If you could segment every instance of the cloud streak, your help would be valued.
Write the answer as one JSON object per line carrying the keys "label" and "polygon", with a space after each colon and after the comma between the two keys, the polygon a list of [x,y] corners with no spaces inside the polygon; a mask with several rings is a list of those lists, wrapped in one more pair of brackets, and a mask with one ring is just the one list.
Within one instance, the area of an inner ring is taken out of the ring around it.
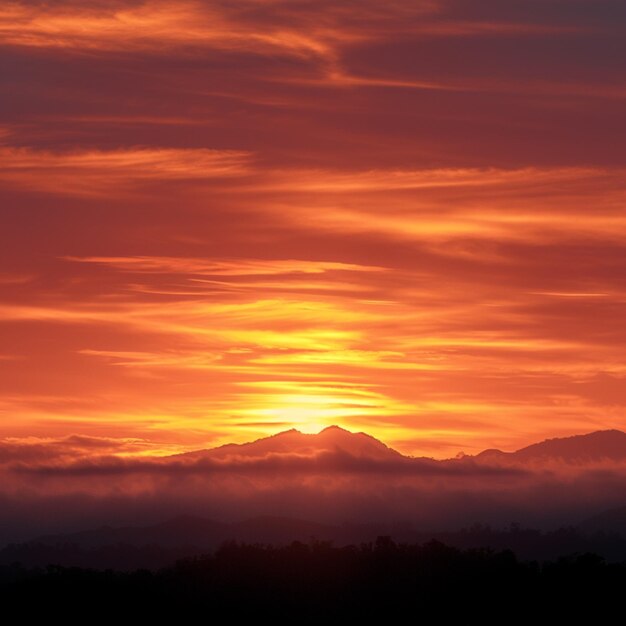
{"label": "cloud streak", "polygon": [[101,151],[66,153],[52,153],[21,148],[0,148],[0,162],[3,171],[0,179],[7,183],[31,190],[83,196],[108,194],[113,187],[120,193],[126,188],[140,187],[152,182],[173,181],[217,178],[242,175],[246,171],[247,153],[232,151],[160,149],[141,148],[110,151]]}

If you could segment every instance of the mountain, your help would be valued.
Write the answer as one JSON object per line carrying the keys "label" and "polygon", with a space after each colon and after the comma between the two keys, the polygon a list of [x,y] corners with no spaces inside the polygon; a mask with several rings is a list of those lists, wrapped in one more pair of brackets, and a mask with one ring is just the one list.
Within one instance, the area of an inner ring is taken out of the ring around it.
{"label": "mountain", "polygon": [[[315,458],[324,455],[339,455],[358,460],[375,461],[379,463],[392,462],[411,465],[430,464],[442,468],[459,463],[456,459],[437,461],[430,459],[405,456],[373,437],[363,432],[354,433],[338,426],[330,426],[315,434],[308,434],[292,429],[244,444],[227,444],[219,447],[180,454],[168,458],[189,461],[209,460],[214,461],[240,460],[247,461],[280,457]],[[475,456],[464,456],[464,464],[476,462],[480,465],[529,465],[549,462],[570,465],[586,465],[605,461],[616,462],[626,462],[626,433],[618,430],[604,430],[576,436],[548,439],[525,447],[513,452],[506,452],[496,449],[488,449]]]}
{"label": "mountain", "polygon": [[272,455],[290,455],[306,457],[311,457],[326,453],[343,453],[359,459],[367,459],[380,461],[403,459],[403,455],[371,436],[361,432],[355,433],[349,431],[338,426],[330,426],[315,434],[308,434],[292,429],[248,443],[240,444],[227,444],[213,449],[203,450],[177,455],[178,457],[192,460],[206,458],[217,460],[224,460],[230,458],[263,458]]}
{"label": "mountain", "polygon": [[[241,459],[250,460],[281,456],[311,458],[326,454],[343,454],[355,459],[378,461],[382,463],[386,461],[423,463],[428,462],[440,465],[457,463],[455,459],[439,461],[405,456],[372,436],[362,432],[354,433],[338,426],[329,426],[317,434],[307,434],[293,428],[272,436],[241,444],[230,443],[219,447],[180,454],[170,458],[194,461],[205,459],[220,461]],[[511,452],[494,449],[485,450],[474,456],[464,456],[465,463],[477,462],[482,465],[525,464],[556,462],[572,465],[583,465],[605,461],[626,462],[626,434],[620,430],[602,430],[586,434],[548,439]]]}
{"label": "mountain", "polygon": [[618,430],[606,430],[562,438],[554,438],[530,445],[514,452],[509,453],[493,449],[483,451],[474,458],[481,462],[510,463],[531,463],[553,461],[576,465],[581,465],[605,461],[618,462],[626,461],[626,433]]}

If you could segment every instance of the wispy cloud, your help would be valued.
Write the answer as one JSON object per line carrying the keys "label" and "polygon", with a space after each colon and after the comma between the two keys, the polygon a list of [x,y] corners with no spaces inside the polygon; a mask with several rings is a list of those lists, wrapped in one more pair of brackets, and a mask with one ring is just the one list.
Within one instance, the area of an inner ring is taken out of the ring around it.
{"label": "wispy cloud", "polygon": [[264,276],[298,274],[322,274],[335,271],[354,272],[360,272],[383,271],[385,268],[337,262],[325,261],[310,261],[294,259],[215,259],[160,257],[142,257],[69,257],[67,260],[88,263],[95,263],[109,266],[113,268],[132,272],[169,273],[188,275],[227,276]]}
{"label": "wispy cloud", "polygon": [[63,194],[71,194],[87,196],[109,194],[113,188],[118,192],[151,182],[202,179],[236,176],[245,173],[250,154],[244,152],[201,149],[134,148],[111,151],[49,152],[24,148],[0,148],[1,181],[32,190]]}

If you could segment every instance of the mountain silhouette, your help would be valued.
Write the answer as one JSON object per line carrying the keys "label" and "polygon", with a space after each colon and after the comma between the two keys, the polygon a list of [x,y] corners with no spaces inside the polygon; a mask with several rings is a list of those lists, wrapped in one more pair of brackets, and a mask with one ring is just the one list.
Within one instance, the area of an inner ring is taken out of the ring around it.
{"label": "mountain silhouette", "polygon": [[335,425],[326,428],[316,434],[308,434],[292,429],[248,443],[240,444],[227,444],[216,448],[191,452],[176,456],[188,459],[197,459],[206,458],[218,460],[233,458],[261,458],[273,455],[291,455],[307,457],[311,457],[326,453],[344,453],[356,458],[382,461],[387,460],[397,460],[403,458],[401,454],[370,435],[362,432],[354,433]]}
{"label": "mountain silhouette", "polygon": [[554,438],[539,442],[509,453],[494,449],[483,451],[474,458],[482,462],[503,462],[528,463],[546,461],[556,461],[568,464],[584,464],[605,461],[619,462],[626,461],[626,433],[618,430],[606,430],[562,438]]}
{"label": "mountain silhouette", "polygon": [[[275,456],[315,457],[324,454],[340,453],[358,459],[382,462],[429,461],[425,458],[417,458],[403,455],[372,436],[362,432],[354,433],[338,426],[330,426],[315,434],[308,434],[292,429],[247,443],[239,444],[227,444],[219,447],[180,454],[170,458],[190,460],[260,459]],[[496,449],[488,449],[474,456],[464,456],[465,461],[476,461],[482,464],[528,464],[544,462],[557,462],[573,465],[581,465],[605,461],[626,462],[626,433],[618,430],[604,430],[576,436],[548,439],[525,447],[513,452],[506,452]],[[430,461],[440,464],[455,464],[457,459]]]}

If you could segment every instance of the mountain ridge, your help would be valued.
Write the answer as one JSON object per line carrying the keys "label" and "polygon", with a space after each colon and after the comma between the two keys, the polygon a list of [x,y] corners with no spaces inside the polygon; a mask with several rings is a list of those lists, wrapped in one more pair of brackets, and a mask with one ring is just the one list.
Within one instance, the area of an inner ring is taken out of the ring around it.
{"label": "mountain ridge", "polygon": [[610,429],[590,432],[585,434],[551,438],[529,445],[512,452],[506,452],[496,449],[489,449],[477,454],[474,458],[479,461],[505,461],[522,462],[559,461],[569,464],[580,464],[607,461],[626,461],[626,433],[616,429]]}
{"label": "mountain ridge", "polygon": [[84,532],[41,536],[28,542],[9,544],[0,550],[0,566],[20,562],[31,567],[45,567],[51,563],[106,569],[159,568],[181,559],[208,554],[232,542],[252,545],[285,546],[295,541],[303,543],[321,542],[338,547],[373,542],[382,536],[401,543],[418,544],[434,540],[465,549],[486,547],[511,550],[530,559],[552,559],[569,553],[596,551],[621,562],[626,554],[626,508],[604,513],[576,525],[547,530],[520,527],[515,523],[498,527],[480,524],[447,530],[421,529],[411,522],[359,522],[326,524],[293,517],[264,515],[229,523],[191,515],[182,515],[151,525],[114,527],[108,526]]}
{"label": "mountain ridge", "polygon": [[[316,433],[304,433],[294,428],[244,443],[229,443],[217,447],[181,453],[167,458],[198,460],[202,459],[223,460],[238,458],[252,459],[274,455],[315,456],[323,454],[343,453],[356,458],[380,461],[397,461],[427,459],[440,463],[457,462],[458,458],[443,459],[436,461],[427,457],[415,457],[403,454],[365,432],[353,432],[333,424]],[[568,464],[581,464],[605,461],[626,461],[626,433],[617,429],[609,429],[571,436],[549,438],[509,452],[494,448],[484,450],[476,455],[464,455],[461,460],[482,463],[530,463],[544,461],[556,461]]]}

